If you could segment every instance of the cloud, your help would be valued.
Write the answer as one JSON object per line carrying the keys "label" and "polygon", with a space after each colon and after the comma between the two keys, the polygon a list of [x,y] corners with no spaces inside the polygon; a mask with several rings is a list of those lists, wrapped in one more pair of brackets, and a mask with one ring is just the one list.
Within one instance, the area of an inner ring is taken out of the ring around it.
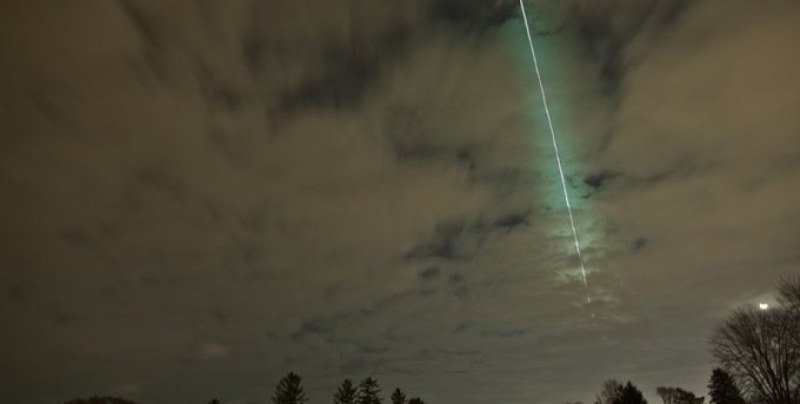
{"label": "cloud", "polygon": [[[2,68],[0,179],[4,217],[0,247],[4,334],[3,357],[21,371],[7,381],[11,400],[30,402],[30,385],[53,397],[146,379],[142,402],[206,401],[210,384],[243,400],[265,396],[264,386],[251,380],[275,380],[288,369],[302,373],[314,397],[326,397],[342,377],[377,376],[386,385],[403,385],[434,402],[483,402],[503,390],[506,402],[587,399],[607,376],[688,386],[706,377],[705,331],[731,306],[767,293],[777,276],[797,268],[798,165],[796,47],[798,7],[792,3],[625,1],[537,2],[530,7],[584,246],[595,305],[586,306],[553,168],[551,146],[539,127],[538,100],[514,1],[389,2],[308,0],[260,2],[134,1],[4,7],[0,45],[8,60]],[[679,350],[680,364],[664,358]],[[565,380],[575,396],[564,397]]]}
{"label": "cloud", "polygon": [[198,352],[199,356],[203,359],[218,359],[228,357],[230,354],[230,349],[225,345],[211,341],[202,343],[199,347]]}

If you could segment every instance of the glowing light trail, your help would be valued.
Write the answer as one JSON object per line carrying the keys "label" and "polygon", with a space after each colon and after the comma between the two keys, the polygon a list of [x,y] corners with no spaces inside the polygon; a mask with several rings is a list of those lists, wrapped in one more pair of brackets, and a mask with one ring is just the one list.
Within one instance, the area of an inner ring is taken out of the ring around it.
{"label": "glowing light trail", "polygon": [[549,108],[546,93],[538,63],[538,59],[536,54],[523,0],[520,0],[520,7],[526,31],[528,41],[534,65],[536,75],[543,105],[555,155],[566,205],[576,253],[578,257],[582,277],[586,292],[587,303],[591,303],[591,299],[586,270],[577,231],[575,225],[574,216],[567,189],[566,181],[560,157],[558,146]]}

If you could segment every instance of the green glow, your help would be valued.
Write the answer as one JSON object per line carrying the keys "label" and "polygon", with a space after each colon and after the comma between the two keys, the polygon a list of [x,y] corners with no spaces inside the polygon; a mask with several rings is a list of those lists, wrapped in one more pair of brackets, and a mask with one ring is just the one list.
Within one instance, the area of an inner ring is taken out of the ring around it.
{"label": "green glow", "polygon": [[[574,237],[575,245],[573,250],[571,243],[564,242],[564,256],[578,255],[580,266],[579,270],[568,270],[561,272],[560,277],[570,279],[581,279],[586,283],[578,238],[580,234],[580,243],[585,248],[594,244],[584,217],[588,213],[584,197],[587,190],[582,181],[584,169],[579,164],[574,152],[575,134],[569,124],[574,118],[573,114],[577,112],[570,110],[570,91],[565,91],[575,79],[558,63],[560,59],[558,41],[553,37],[546,38],[536,37],[536,53],[539,71],[545,84],[551,124],[558,139],[558,154],[561,160],[561,168],[566,179],[566,187],[562,186],[558,165],[554,160],[553,146],[547,119],[545,106],[539,92],[540,88],[536,76],[530,74],[532,66],[530,45],[524,25],[519,21],[508,25],[506,33],[513,47],[515,56],[519,65],[524,88],[531,90],[527,99],[529,119],[535,124],[536,130],[532,137],[532,145],[537,155],[533,168],[538,176],[537,186],[542,188],[546,196],[543,204],[556,215],[567,214],[569,204],[572,208],[570,222],[555,220],[551,222],[560,224],[554,228],[549,230],[550,234],[559,238],[570,239]],[[565,192],[569,201],[565,201]],[[574,218],[574,228],[571,222]]]}

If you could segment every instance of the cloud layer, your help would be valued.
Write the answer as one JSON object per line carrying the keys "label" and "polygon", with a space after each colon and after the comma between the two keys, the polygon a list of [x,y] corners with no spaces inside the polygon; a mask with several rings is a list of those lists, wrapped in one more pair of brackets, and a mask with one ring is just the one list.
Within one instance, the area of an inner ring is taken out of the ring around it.
{"label": "cloud layer", "polygon": [[550,96],[554,101],[582,238],[587,246],[593,306],[584,304],[557,186],[519,19],[513,2],[236,1],[224,3],[188,0],[63,3],[42,1],[2,7],[3,97],[0,185],[4,218],[0,240],[4,382],[12,401],[40,403],[99,393],[122,394],[149,404],[224,398],[226,402],[265,402],[278,376],[291,369],[303,375],[313,401],[325,401],[342,377],[376,376],[387,391],[396,385],[439,403],[588,401],[607,377],[630,378],[652,391],[658,384],[681,385],[702,393],[710,366],[705,346],[709,329],[728,309],[768,293],[778,277],[797,270],[800,215],[800,134],[797,36],[800,7],[789,1],[758,4],[743,1],[649,2],[616,0],[531,3]]}

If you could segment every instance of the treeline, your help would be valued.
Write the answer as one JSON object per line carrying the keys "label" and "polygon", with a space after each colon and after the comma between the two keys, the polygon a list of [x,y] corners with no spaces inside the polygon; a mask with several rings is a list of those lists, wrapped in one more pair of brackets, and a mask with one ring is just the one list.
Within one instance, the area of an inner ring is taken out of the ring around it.
{"label": "treeline", "polygon": [[[333,394],[333,404],[383,404],[381,389],[376,379],[369,377],[360,382],[357,387],[350,379],[345,379]],[[291,371],[281,379],[275,389],[272,399],[273,404],[304,404],[308,399],[302,386],[301,377]],[[399,388],[395,388],[390,398],[392,404],[426,404],[423,400],[418,397],[407,399],[406,394]],[[210,404],[221,404],[218,400],[213,400]]]}
{"label": "treeline", "polygon": [[[642,393],[630,380],[625,385],[614,379],[610,379],[604,383],[602,390],[595,400],[595,404],[648,404]],[[729,376],[724,370],[718,368],[713,370],[709,386],[710,404],[745,404],[741,392]],[[693,392],[677,387],[658,387],[655,392],[662,399],[664,404],[704,404],[706,399],[702,396],[698,397]]]}
{"label": "treeline", "polygon": [[[383,404],[384,400],[381,394],[382,391],[377,380],[369,376],[356,385],[349,379],[344,379],[332,396],[334,404]],[[302,404],[307,402],[308,398],[304,390],[301,377],[294,372],[290,372],[280,379],[274,390],[271,400],[273,404]],[[93,397],[86,399],[78,399],[69,401],[64,404],[136,404],[117,397]],[[407,398],[406,394],[399,388],[395,388],[390,397],[391,404],[427,404],[420,397]],[[213,399],[207,404],[225,404],[217,399]]]}

